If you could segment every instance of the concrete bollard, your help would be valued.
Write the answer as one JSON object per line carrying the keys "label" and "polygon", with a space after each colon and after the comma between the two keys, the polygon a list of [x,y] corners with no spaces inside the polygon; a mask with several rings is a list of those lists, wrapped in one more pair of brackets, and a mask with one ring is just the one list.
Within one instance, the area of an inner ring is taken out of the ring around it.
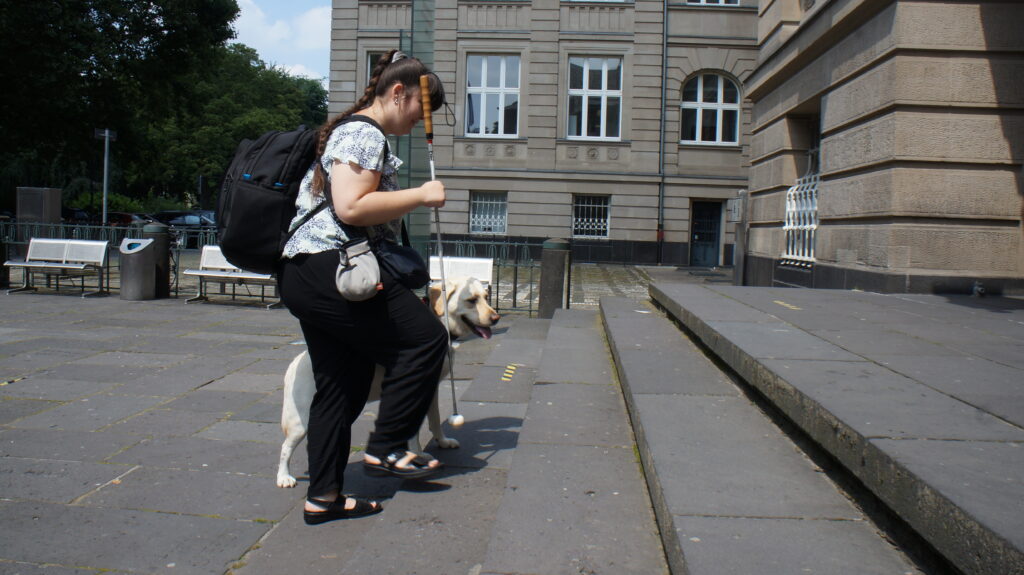
{"label": "concrete bollard", "polygon": [[559,238],[545,240],[542,246],[541,271],[540,277],[538,317],[545,319],[552,318],[555,310],[564,307],[565,293],[568,287],[566,279],[569,272],[571,248],[569,241]]}
{"label": "concrete bollard", "polygon": [[155,284],[155,298],[170,298],[170,247],[168,226],[161,223],[153,222],[145,225],[142,230],[142,239],[154,239],[153,249],[154,249],[156,279]]}

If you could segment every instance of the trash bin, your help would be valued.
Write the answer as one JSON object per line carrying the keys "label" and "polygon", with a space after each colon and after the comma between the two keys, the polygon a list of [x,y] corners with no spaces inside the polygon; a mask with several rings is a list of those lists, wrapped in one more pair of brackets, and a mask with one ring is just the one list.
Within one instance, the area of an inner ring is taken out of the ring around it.
{"label": "trash bin", "polygon": [[120,300],[151,300],[156,298],[156,252],[154,239],[143,239],[125,238],[120,245],[120,273],[121,277]]}

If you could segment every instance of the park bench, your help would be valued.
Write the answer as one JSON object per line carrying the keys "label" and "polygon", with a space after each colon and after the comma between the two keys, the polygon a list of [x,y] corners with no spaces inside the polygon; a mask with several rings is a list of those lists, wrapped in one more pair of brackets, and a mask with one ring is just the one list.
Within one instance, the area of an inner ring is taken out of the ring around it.
{"label": "park bench", "polygon": [[[493,268],[493,259],[489,258],[457,257],[444,256],[444,274],[446,278],[467,277],[474,277],[487,286],[491,283]],[[441,278],[441,269],[438,256],[430,256],[429,261],[430,279],[438,282]]]}
{"label": "park bench", "polygon": [[[489,258],[459,257],[444,256],[444,269],[446,278],[467,277],[472,277],[477,279],[487,286],[491,284],[493,269],[493,259]],[[430,256],[429,261],[429,268],[431,281],[439,281],[441,277],[441,268],[437,256]]]}
{"label": "park bench", "polygon": [[[8,290],[8,294],[21,291],[33,291],[37,290],[32,281],[34,273],[46,275],[47,288],[51,279],[55,279],[55,287],[59,291],[61,278],[77,278],[81,280],[82,297],[107,293],[106,287],[109,283],[109,269],[107,265],[108,241],[38,238],[31,238],[25,260],[9,260],[3,264],[10,268],[20,268],[23,272],[23,286]],[[98,286],[96,291],[85,293],[85,277],[91,275],[97,276]]]}
{"label": "park bench", "polygon": [[[260,301],[266,303],[266,286],[272,286],[276,289],[277,282],[272,274],[261,274],[242,270],[226,260],[219,246],[215,245],[204,245],[202,249],[199,269],[185,269],[183,275],[196,277],[199,283],[198,292],[196,296],[186,300],[185,304],[200,301],[209,301],[206,284],[211,282],[221,284],[221,294],[227,284],[231,284],[231,299],[235,300],[236,294],[235,287],[241,285],[260,285]],[[267,309],[278,307],[282,304],[279,299],[267,305]]]}

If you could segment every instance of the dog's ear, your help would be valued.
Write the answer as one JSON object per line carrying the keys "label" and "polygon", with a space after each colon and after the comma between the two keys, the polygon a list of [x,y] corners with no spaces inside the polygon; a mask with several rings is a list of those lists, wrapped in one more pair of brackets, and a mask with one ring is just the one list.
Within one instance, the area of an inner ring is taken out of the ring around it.
{"label": "dog's ear", "polygon": [[435,283],[430,285],[428,289],[429,305],[432,311],[439,317],[445,312],[443,307],[444,303],[441,297],[442,292],[440,283]]}

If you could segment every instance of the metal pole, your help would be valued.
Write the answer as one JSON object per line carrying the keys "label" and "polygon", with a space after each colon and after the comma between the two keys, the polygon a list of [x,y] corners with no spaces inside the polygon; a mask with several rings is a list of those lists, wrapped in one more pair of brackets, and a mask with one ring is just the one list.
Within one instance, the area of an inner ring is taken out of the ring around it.
{"label": "metal pole", "polygon": [[109,171],[109,158],[110,136],[110,129],[104,129],[104,163],[103,186],[102,209],[102,216],[101,225],[106,225],[107,221],[107,207],[108,193]]}

